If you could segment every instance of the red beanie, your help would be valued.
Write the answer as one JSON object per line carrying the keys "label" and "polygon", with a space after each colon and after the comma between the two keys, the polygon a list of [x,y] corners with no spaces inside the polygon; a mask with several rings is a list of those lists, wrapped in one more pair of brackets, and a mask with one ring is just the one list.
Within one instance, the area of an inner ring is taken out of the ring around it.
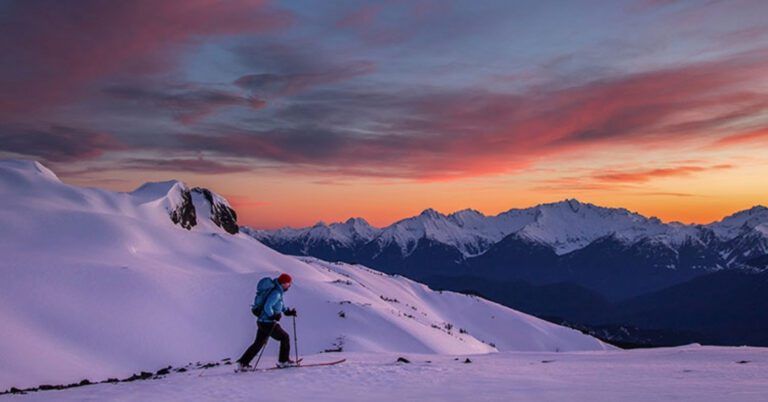
{"label": "red beanie", "polygon": [[291,276],[285,273],[282,273],[278,278],[278,283],[283,284],[292,282],[292,280]]}

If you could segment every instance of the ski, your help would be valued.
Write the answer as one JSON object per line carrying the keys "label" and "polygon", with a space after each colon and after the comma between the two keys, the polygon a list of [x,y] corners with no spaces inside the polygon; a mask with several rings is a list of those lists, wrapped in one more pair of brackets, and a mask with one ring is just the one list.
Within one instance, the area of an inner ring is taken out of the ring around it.
{"label": "ski", "polygon": [[294,361],[292,365],[283,367],[277,366],[272,368],[276,369],[279,368],[285,368],[294,367],[300,365],[303,360],[303,358],[300,358],[295,361]]}
{"label": "ski", "polygon": [[283,367],[274,367],[263,369],[260,370],[274,370],[296,368],[316,367],[321,366],[329,366],[336,365],[342,363],[346,361],[346,359],[341,359],[336,361],[319,363],[301,364],[293,366]]}
{"label": "ski", "polygon": [[[247,373],[251,372],[267,370],[268,369],[260,368],[253,368],[241,370],[236,368],[234,371],[234,373]],[[300,364],[303,359],[304,358],[302,358],[298,360],[297,363]],[[279,368],[277,367],[272,367],[275,368]]]}
{"label": "ski", "polygon": [[[256,372],[261,371],[274,369],[278,369],[280,367],[263,368],[259,368],[255,367],[253,368],[240,370],[236,368],[233,372],[237,374],[240,373],[245,373]],[[300,363],[303,359],[299,359],[296,363]],[[288,366],[291,367],[295,367],[293,366]]]}

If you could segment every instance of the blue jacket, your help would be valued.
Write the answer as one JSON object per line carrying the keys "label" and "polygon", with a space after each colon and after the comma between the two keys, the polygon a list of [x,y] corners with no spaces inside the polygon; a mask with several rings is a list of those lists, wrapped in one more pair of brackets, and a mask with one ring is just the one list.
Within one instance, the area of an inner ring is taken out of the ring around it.
{"label": "blue jacket", "polygon": [[270,323],[275,322],[271,317],[278,313],[282,313],[288,309],[284,306],[283,297],[284,291],[281,285],[274,279],[275,288],[270,292],[264,304],[263,312],[258,318],[257,322]]}

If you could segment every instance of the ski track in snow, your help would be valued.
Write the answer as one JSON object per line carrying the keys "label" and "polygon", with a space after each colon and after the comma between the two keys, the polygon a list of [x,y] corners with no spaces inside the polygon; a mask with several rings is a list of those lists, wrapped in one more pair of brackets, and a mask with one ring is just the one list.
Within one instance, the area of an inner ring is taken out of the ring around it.
{"label": "ski track in snow", "polygon": [[[765,401],[768,394],[768,348],[686,347],[620,351],[551,353],[547,352],[508,352],[469,356],[473,363],[462,363],[467,356],[339,353],[308,356],[307,362],[328,361],[345,356],[349,361],[338,366],[233,374],[231,366],[222,366],[206,370],[201,378],[198,371],[172,374],[162,379],[113,384],[102,384],[60,391],[45,391],[10,397],[11,400],[26,401],[240,401],[264,400],[275,401],[397,401],[401,400],[544,401]],[[399,355],[412,360],[410,364],[394,363]],[[261,365],[273,361],[274,356],[266,356]]]}

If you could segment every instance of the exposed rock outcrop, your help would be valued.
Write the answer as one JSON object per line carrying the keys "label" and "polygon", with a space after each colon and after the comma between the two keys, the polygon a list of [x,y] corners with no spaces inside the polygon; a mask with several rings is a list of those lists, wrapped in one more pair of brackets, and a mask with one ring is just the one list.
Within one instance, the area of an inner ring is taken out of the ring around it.
{"label": "exposed rock outcrop", "polygon": [[188,230],[197,225],[197,216],[195,208],[193,204],[191,195],[189,189],[183,188],[180,193],[182,200],[176,207],[170,211],[170,219],[176,224]]}
{"label": "exposed rock outcrop", "polygon": [[239,231],[239,227],[237,223],[237,215],[235,211],[224,198],[204,188],[197,187],[192,189],[192,191],[202,195],[207,202],[208,206],[209,217],[213,223],[220,227],[230,234],[237,234]]}

